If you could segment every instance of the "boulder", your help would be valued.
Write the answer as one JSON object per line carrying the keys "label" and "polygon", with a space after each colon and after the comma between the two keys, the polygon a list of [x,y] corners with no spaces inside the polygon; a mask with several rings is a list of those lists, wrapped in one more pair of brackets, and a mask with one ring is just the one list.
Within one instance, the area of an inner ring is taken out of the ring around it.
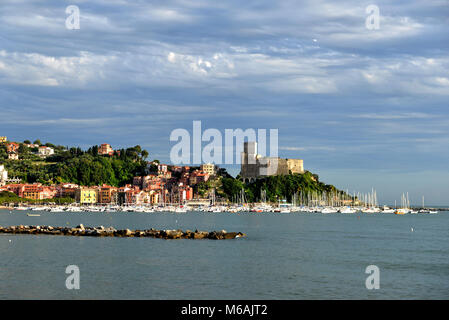
{"label": "boulder", "polygon": [[165,238],[170,239],[177,239],[181,238],[183,234],[182,230],[163,230]]}
{"label": "boulder", "polygon": [[223,239],[232,239],[236,238],[237,234],[236,232],[231,232],[223,234]]}
{"label": "boulder", "polygon": [[146,230],[145,232],[145,236],[150,237],[158,237],[160,236],[160,232],[159,230],[151,229],[150,230]]}
{"label": "boulder", "polygon": [[202,231],[195,231],[195,233],[193,235],[193,239],[203,239],[208,237],[209,233],[210,232]]}

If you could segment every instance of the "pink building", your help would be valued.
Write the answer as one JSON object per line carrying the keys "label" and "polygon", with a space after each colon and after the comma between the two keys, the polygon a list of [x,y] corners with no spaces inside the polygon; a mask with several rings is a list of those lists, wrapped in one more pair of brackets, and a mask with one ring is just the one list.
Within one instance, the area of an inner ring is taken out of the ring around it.
{"label": "pink building", "polygon": [[106,144],[102,144],[99,146],[98,153],[100,155],[107,155],[112,156],[114,154],[114,150],[112,149],[111,145],[104,143]]}

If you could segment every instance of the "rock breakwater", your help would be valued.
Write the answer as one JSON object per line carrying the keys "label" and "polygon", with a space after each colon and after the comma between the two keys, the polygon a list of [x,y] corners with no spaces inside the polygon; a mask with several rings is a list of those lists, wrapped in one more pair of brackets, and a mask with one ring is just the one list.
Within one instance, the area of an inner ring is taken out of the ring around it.
{"label": "rock breakwater", "polygon": [[152,228],[144,230],[134,230],[126,229],[118,230],[112,227],[108,227],[106,228],[102,226],[96,227],[85,227],[81,224],[74,228],[68,227],[38,226],[24,226],[24,225],[4,227],[0,227],[0,234],[24,234],[47,235],[76,236],[110,237],[147,237],[165,239],[204,239],[219,240],[240,238],[247,236],[243,233],[239,232],[228,232],[224,230],[208,232],[207,231],[175,230],[157,230]]}

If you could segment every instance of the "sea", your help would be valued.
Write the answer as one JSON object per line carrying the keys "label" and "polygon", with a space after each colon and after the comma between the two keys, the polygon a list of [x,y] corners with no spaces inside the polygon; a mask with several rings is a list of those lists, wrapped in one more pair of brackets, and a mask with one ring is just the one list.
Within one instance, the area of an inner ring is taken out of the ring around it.
{"label": "sea", "polygon": [[[0,226],[25,225],[78,226],[111,226],[117,229],[155,229],[225,230],[245,233],[247,237],[228,240],[167,240],[148,238],[74,237],[68,236],[0,234],[0,299],[78,299],[231,300],[348,300],[378,300],[431,299],[444,300],[449,298],[449,213],[396,215],[390,214],[238,213],[213,213],[199,212],[177,213],[98,213],[59,213],[41,212],[39,217],[27,216],[26,211],[0,210]],[[68,278],[74,275],[69,266],[75,266],[79,272],[79,288],[67,286]],[[372,287],[374,275],[379,286]]]}

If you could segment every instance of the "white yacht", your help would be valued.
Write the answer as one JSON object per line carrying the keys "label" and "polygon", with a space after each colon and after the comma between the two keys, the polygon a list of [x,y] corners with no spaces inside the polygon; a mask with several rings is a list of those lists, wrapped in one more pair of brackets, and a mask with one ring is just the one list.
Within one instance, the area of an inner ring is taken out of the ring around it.
{"label": "white yacht", "polygon": [[353,208],[349,207],[344,207],[346,208],[340,208],[339,212],[342,213],[346,214],[350,214],[357,213],[357,210]]}
{"label": "white yacht", "polygon": [[332,207],[327,207],[323,209],[322,208],[321,213],[326,214],[333,213],[337,213],[338,211],[338,210]]}
{"label": "white yacht", "polygon": [[384,206],[382,210],[382,213],[394,213],[395,211],[395,210],[390,208],[386,206]]}

